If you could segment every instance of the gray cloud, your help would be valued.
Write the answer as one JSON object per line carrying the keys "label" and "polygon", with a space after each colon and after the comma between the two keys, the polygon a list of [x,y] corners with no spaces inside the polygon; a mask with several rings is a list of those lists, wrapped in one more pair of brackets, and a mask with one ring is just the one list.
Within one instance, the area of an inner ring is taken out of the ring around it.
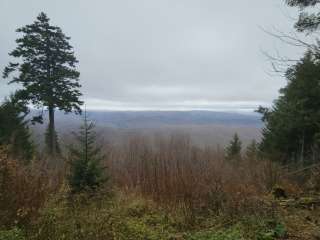
{"label": "gray cloud", "polygon": [[[267,50],[279,49],[285,55],[294,57],[301,52],[284,45],[261,30],[259,26],[267,28],[274,26],[285,31],[292,31],[293,21],[285,15],[297,16],[295,10],[286,8],[282,0],[253,0],[237,1],[187,0],[119,0],[115,1],[97,0],[90,1],[80,0],[30,0],[26,1],[12,0],[0,0],[0,66],[2,70],[10,59],[6,54],[14,48],[17,36],[14,30],[18,27],[32,22],[40,11],[46,12],[51,19],[52,23],[61,27],[66,34],[72,37],[71,42],[78,57],[84,96],[88,107],[102,109],[240,109],[253,108],[261,103],[269,104],[277,95],[277,91],[286,82],[282,78],[269,76],[266,72],[269,63],[261,52],[261,48]],[[5,81],[0,82],[0,99],[14,89],[6,86]]]}

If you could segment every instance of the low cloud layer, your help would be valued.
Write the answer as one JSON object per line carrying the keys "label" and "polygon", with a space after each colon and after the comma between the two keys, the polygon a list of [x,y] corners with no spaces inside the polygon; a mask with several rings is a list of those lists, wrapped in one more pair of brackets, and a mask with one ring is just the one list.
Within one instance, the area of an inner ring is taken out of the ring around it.
{"label": "low cloud layer", "polygon": [[[299,53],[262,31],[260,27],[269,28],[276,27],[284,31],[292,31],[293,20],[288,16],[296,16],[295,10],[287,8],[281,0],[214,1],[210,0],[122,0],[112,1],[96,0],[92,1],[78,0],[61,1],[35,0],[22,1],[16,0],[2,0],[0,4],[0,65],[1,71],[10,59],[7,54],[15,45],[14,40],[18,37],[14,30],[23,25],[32,23],[39,12],[43,11],[47,13],[53,24],[60,26],[66,34],[72,38],[71,42],[79,60],[83,97],[87,104],[88,108],[118,110],[189,110],[193,109],[224,110],[252,109],[261,104],[270,104],[278,94],[278,89],[285,84],[285,80],[279,77],[266,74],[270,69],[268,61],[260,50],[274,51],[279,48],[282,55],[295,57]],[[15,88],[6,86],[6,79],[0,82],[0,99],[6,96]]]}

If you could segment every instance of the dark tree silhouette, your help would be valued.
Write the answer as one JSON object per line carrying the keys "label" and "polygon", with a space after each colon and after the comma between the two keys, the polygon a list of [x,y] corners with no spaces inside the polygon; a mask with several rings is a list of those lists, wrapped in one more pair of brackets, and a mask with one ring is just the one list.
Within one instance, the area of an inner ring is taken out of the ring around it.
{"label": "dark tree silhouette", "polygon": [[8,151],[9,155],[25,164],[29,162],[32,158],[34,154],[34,146],[30,138],[30,134],[28,126],[28,122],[25,118],[28,112],[24,102],[18,101],[13,94],[9,99],[6,99],[4,103],[0,107],[0,145],[4,145],[8,146]]}
{"label": "dark tree silhouette", "polygon": [[229,160],[235,161],[237,162],[241,160],[241,154],[242,144],[237,133],[235,133],[232,140],[231,140],[229,144],[226,148],[226,159]]}
{"label": "dark tree silhouette", "polygon": [[286,75],[288,82],[286,86],[280,90],[280,96],[274,103],[273,107],[270,109],[260,107],[258,111],[263,115],[262,119],[265,123],[261,145],[261,150],[272,158],[286,163],[299,160],[304,163],[310,160],[315,161],[319,158],[320,128],[320,113],[319,109],[320,103],[320,63],[311,52],[307,52],[303,58],[299,62],[288,69]]}
{"label": "dark tree silhouette", "polygon": [[79,89],[81,86],[79,83],[79,73],[74,65],[78,62],[68,41],[70,38],[66,36],[59,27],[50,25],[49,20],[45,13],[41,13],[33,24],[17,29],[17,32],[24,35],[16,40],[17,46],[9,55],[18,59],[15,63],[10,62],[8,66],[4,69],[3,77],[8,78],[11,73],[15,72],[19,73],[14,75],[8,84],[15,83],[21,84],[23,88],[19,92],[18,97],[23,100],[28,102],[39,108],[44,107],[48,109],[49,115],[49,122],[46,140],[48,151],[52,156],[56,155],[58,149],[58,145],[55,127],[55,121],[54,113],[56,108],[67,113],[73,111],[77,113],[81,112],[80,106],[83,102],[78,99],[81,95]]}
{"label": "dark tree silhouette", "polygon": [[104,156],[101,153],[101,149],[97,146],[95,132],[93,131],[94,127],[94,124],[88,120],[86,112],[84,112],[83,124],[80,128],[79,133],[74,133],[77,144],[76,146],[72,146],[69,148],[70,150],[71,165],[69,178],[68,178],[72,193],[77,193],[88,190],[97,190],[106,180],[104,168],[102,167],[100,163]]}

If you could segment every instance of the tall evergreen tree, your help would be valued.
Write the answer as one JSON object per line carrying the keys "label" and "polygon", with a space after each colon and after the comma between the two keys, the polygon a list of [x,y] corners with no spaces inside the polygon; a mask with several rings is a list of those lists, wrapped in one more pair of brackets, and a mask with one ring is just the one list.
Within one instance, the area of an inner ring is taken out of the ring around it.
{"label": "tall evergreen tree", "polygon": [[89,190],[97,190],[107,180],[105,175],[105,171],[101,164],[101,160],[105,157],[101,153],[101,148],[97,146],[95,132],[93,131],[94,127],[94,124],[88,120],[86,112],[84,112],[83,124],[80,128],[79,133],[75,133],[75,139],[77,142],[77,146],[71,146],[70,149],[71,166],[70,170],[69,181],[72,193],[78,193],[82,191]]}
{"label": "tall evergreen tree", "polygon": [[34,147],[32,142],[30,139],[30,134],[28,126],[28,122],[25,118],[28,112],[28,111],[24,103],[17,100],[14,95],[9,98],[11,99],[6,99],[4,103],[0,107],[0,145],[5,145],[9,146],[8,153],[12,157],[21,161],[24,163],[28,163],[33,156],[34,152]]}
{"label": "tall evergreen tree", "polygon": [[3,77],[8,78],[11,73],[17,72],[9,82],[9,84],[14,83],[21,84],[23,88],[19,91],[20,99],[27,101],[38,107],[47,107],[49,114],[49,122],[46,141],[48,145],[48,150],[51,155],[55,155],[57,151],[57,138],[55,128],[55,121],[54,113],[56,108],[67,113],[73,111],[77,113],[81,111],[80,106],[83,102],[78,99],[81,95],[79,89],[81,85],[79,83],[79,73],[76,69],[75,65],[77,61],[71,46],[68,41],[70,38],[65,35],[59,27],[50,25],[49,20],[45,13],[41,13],[33,24],[17,29],[17,32],[24,35],[16,40],[17,46],[9,55],[20,60],[14,63],[10,62],[8,66],[4,69]]}
{"label": "tall evergreen tree", "polygon": [[258,111],[264,115],[262,119],[265,123],[265,127],[263,130],[263,136],[260,149],[270,157],[280,160],[285,163],[293,161],[299,161],[304,162],[308,160],[315,160],[318,154],[316,150],[318,147],[320,128],[320,112],[319,108],[320,104],[320,63],[309,50],[302,59],[296,64],[287,70],[286,77],[288,81],[286,86],[280,90],[280,97],[274,103],[273,107],[270,109],[260,107]]}
{"label": "tall evergreen tree", "polygon": [[237,133],[235,133],[232,140],[231,140],[229,144],[226,148],[226,159],[228,160],[237,161],[241,160],[241,155],[242,143]]}

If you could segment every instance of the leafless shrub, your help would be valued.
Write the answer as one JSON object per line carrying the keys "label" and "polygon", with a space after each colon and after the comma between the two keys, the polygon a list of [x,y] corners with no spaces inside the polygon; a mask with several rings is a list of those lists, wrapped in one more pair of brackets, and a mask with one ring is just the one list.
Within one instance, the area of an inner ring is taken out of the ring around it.
{"label": "leafless shrub", "polygon": [[50,193],[56,191],[57,187],[57,177],[53,177],[51,172],[48,171],[40,164],[38,162],[30,166],[26,166],[19,163],[18,161],[11,159],[7,156],[5,148],[1,148],[0,151],[0,225],[5,226],[30,224],[33,219],[37,216],[39,210],[43,205],[49,196]]}
{"label": "leafless shrub", "polygon": [[116,184],[123,189],[138,191],[146,197],[150,197],[160,204],[164,204],[171,208],[179,208],[192,220],[196,214],[202,212],[216,214],[227,213],[231,215],[239,215],[244,212],[249,213],[255,213],[260,210],[264,211],[262,196],[269,192],[273,186],[279,181],[280,175],[277,168],[270,162],[246,159],[235,165],[225,160],[223,151],[216,147],[199,148],[192,144],[189,137],[182,134],[177,134],[167,138],[162,137],[148,138],[136,135],[130,138],[124,147],[112,149],[108,158],[109,170]]}

